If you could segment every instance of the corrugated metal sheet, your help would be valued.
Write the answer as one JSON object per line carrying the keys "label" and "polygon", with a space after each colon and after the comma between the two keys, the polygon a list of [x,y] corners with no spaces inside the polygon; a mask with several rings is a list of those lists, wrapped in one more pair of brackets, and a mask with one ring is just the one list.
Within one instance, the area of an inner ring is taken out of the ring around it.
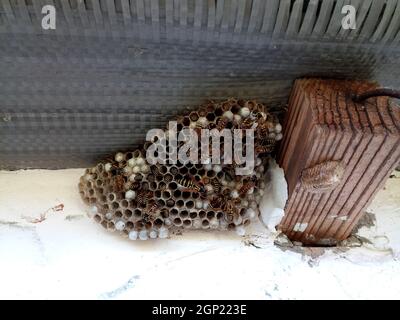
{"label": "corrugated metal sheet", "polygon": [[[0,0],[0,168],[44,167],[49,168],[88,166],[105,155],[119,150],[133,147],[144,140],[146,129],[159,126],[187,107],[192,108],[208,99],[222,99],[230,97],[254,98],[273,106],[285,104],[295,77],[320,76],[372,79],[396,86],[400,86],[399,51],[400,1],[288,0],[212,0],[208,1],[180,0],[92,0],[80,1],[74,0],[30,1]],[[357,30],[344,30],[340,26],[342,5],[352,2],[358,9]],[[52,2],[57,8],[57,30],[43,30],[41,26],[41,6]]]}

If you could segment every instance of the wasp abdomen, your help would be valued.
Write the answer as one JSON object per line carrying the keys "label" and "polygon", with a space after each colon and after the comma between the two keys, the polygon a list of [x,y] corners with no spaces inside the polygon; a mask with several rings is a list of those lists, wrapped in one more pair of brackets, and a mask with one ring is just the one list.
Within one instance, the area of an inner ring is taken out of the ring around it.
{"label": "wasp abdomen", "polygon": [[187,178],[182,178],[175,181],[179,184],[178,185],[186,189],[191,190],[198,192],[200,191],[201,187],[201,186],[196,183],[192,180]]}

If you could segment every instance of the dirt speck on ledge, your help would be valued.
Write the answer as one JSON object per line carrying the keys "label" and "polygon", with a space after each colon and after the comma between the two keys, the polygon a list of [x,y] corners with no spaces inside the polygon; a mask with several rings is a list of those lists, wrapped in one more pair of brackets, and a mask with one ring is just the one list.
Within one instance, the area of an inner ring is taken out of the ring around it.
{"label": "dirt speck on ledge", "polygon": [[359,230],[364,227],[369,228],[370,228],[376,225],[376,218],[375,214],[369,212],[365,212],[361,219],[360,219],[358,223],[354,229],[352,233],[353,235],[358,233]]}

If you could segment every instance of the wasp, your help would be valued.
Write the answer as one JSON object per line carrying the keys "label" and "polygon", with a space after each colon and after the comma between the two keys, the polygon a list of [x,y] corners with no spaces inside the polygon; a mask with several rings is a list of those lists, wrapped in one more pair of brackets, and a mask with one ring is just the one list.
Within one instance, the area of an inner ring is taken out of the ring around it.
{"label": "wasp", "polygon": [[125,166],[126,162],[127,161],[123,161],[119,162],[115,161],[113,157],[109,156],[104,160],[104,164],[108,163],[111,164],[111,168],[110,171],[112,175],[116,175],[124,173],[123,172],[123,167]]}
{"label": "wasp", "polygon": [[256,177],[254,176],[252,176],[250,180],[246,181],[239,190],[239,195],[242,196],[246,195],[249,191],[251,188],[255,187],[256,183]]}
{"label": "wasp", "polygon": [[135,190],[135,191],[139,189],[141,185],[141,183],[136,181],[132,183],[131,182],[130,188],[131,190]]}
{"label": "wasp", "polygon": [[177,180],[176,181],[177,183],[183,191],[194,192],[205,194],[206,192],[206,190],[204,184],[201,182],[199,182],[192,178],[185,177]]}
{"label": "wasp", "polygon": [[211,199],[210,202],[211,207],[216,210],[218,209],[222,209],[223,205],[225,202],[225,198],[221,195],[219,194]]}
{"label": "wasp", "polygon": [[215,178],[211,180],[211,184],[215,193],[219,193],[221,189],[221,185],[222,186],[220,182],[217,178]]}
{"label": "wasp", "polygon": [[256,108],[256,109],[250,112],[249,119],[253,121],[257,121],[263,123],[261,122],[266,122],[268,118],[268,115],[265,113],[263,108],[259,107]]}
{"label": "wasp", "polygon": [[112,183],[115,191],[119,192],[123,190],[124,189],[125,181],[126,183],[124,176],[120,174],[119,174],[115,176],[114,175]]}
{"label": "wasp", "polygon": [[146,190],[142,190],[138,192],[136,199],[138,204],[142,205],[146,204],[146,203],[149,199],[153,197],[153,192],[151,191]]}
{"label": "wasp", "polygon": [[259,145],[270,145],[274,146],[276,144],[276,140],[273,138],[268,137],[264,137],[259,140]]}
{"label": "wasp", "polygon": [[258,111],[254,110],[250,112],[249,119],[253,121],[256,121],[258,118],[258,113],[259,115]]}
{"label": "wasp", "polygon": [[149,214],[145,213],[143,214],[141,219],[143,224],[146,224],[151,221],[151,218]]}
{"label": "wasp", "polygon": [[154,201],[149,202],[148,206],[146,208],[146,213],[151,216],[155,215],[157,211],[159,208],[159,206],[157,202],[153,200]]}
{"label": "wasp", "polygon": [[274,145],[260,145],[262,146],[258,146],[255,148],[255,152],[258,153],[271,153],[274,149]]}
{"label": "wasp", "polygon": [[219,131],[223,130],[227,125],[229,121],[227,118],[219,118],[217,122],[216,129]]}
{"label": "wasp", "polygon": [[230,223],[234,221],[234,220],[239,214],[237,207],[237,201],[231,200],[229,200],[224,203],[222,208],[225,213],[225,217],[226,221]]}
{"label": "wasp", "polygon": [[256,153],[268,153],[272,152],[275,146],[276,142],[274,138],[272,138],[266,137],[268,138],[263,138],[259,140],[255,149]]}
{"label": "wasp", "polygon": [[240,127],[240,129],[245,130],[245,129],[249,129],[253,128],[254,125],[256,125],[255,120],[249,117],[245,119],[241,122]]}
{"label": "wasp", "polygon": [[265,121],[261,121],[258,126],[257,129],[257,136],[262,138],[263,137],[267,136],[269,132],[273,127],[273,124],[271,122]]}
{"label": "wasp", "polygon": [[257,106],[257,102],[253,100],[248,100],[250,101],[246,101],[244,104],[245,107],[249,108],[249,110],[252,110],[256,108]]}

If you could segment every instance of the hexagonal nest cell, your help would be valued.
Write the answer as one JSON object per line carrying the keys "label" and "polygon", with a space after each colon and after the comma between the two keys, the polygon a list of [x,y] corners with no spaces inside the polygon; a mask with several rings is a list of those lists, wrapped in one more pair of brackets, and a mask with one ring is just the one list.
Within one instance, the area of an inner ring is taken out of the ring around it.
{"label": "hexagonal nest cell", "polygon": [[[269,158],[273,152],[276,142],[282,139],[281,126],[277,118],[262,104],[252,101],[230,99],[219,103],[210,102],[194,111],[177,118],[174,132],[170,122],[163,135],[158,135],[151,141],[146,142],[142,148],[129,152],[119,152],[113,157],[98,163],[95,167],[88,169],[80,179],[79,190],[82,198],[90,207],[89,211],[94,220],[108,230],[118,232],[132,240],[145,240],[151,238],[166,238],[172,230],[185,229],[235,230],[239,234],[244,234],[244,227],[259,215],[258,205],[264,192],[265,184],[262,178]],[[189,148],[185,149],[188,132],[198,136],[196,153],[191,154]],[[156,156],[163,152],[167,154],[163,161],[154,162],[147,157],[151,148]],[[223,129],[236,138],[237,133],[243,134],[229,145],[221,134]],[[172,155],[185,153],[189,159],[173,161]],[[253,163],[249,170],[243,160],[248,154]],[[229,162],[229,153],[225,154],[229,146],[234,153]],[[247,132],[252,132],[253,138],[248,139]],[[201,139],[203,132],[207,133],[205,140]]]}

